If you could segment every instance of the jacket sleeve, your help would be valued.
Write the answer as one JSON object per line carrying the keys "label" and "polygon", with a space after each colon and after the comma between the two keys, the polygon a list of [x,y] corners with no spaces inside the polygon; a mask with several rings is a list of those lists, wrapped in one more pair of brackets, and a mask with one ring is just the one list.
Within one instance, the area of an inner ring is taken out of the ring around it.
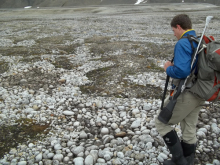
{"label": "jacket sleeve", "polygon": [[173,66],[169,66],[166,71],[167,75],[173,78],[180,79],[186,78],[190,73],[191,69],[191,63],[192,49],[190,43],[189,43],[184,39],[182,39],[177,42],[177,43],[174,50],[174,64]]}

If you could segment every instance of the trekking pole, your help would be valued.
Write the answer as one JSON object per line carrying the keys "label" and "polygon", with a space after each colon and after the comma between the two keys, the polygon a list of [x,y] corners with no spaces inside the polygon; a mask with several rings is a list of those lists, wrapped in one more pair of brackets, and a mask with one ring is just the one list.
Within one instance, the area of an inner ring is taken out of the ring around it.
{"label": "trekking pole", "polygon": [[[196,59],[196,56],[199,50],[201,43],[203,39],[204,34],[209,23],[213,17],[214,16],[207,16],[206,18],[206,22],[205,27],[203,31],[202,35],[199,41],[196,51],[194,55],[194,57],[191,64],[191,70],[192,70],[194,63]],[[186,78],[184,84],[182,85],[181,92],[183,92],[186,87],[186,85],[185,87],[188,77],[189,79],[190,73]]]}
{"label": "trekking pole", "polygon": [[[167,75],[166,81],[164,89],[164,91],[162,99],[161,110],[163,109],[164,101],[166,94],[167,89],[170,77],[170,76]],[[173,62],[174,58],[171,60],[171,64]]]}

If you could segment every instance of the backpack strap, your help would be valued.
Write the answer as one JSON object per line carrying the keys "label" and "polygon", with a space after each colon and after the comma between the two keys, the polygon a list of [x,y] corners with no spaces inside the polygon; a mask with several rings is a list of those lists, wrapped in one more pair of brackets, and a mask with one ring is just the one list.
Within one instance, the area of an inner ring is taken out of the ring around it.
{"label": "backpack strap", "polygon": [[193,49],[193,54],[191,60],[191,64],[193,60],[195,55],[195,50],[196,50],[194,46],[193,47],[193,42],[199,43],[198,37],[197,39],[195,36],[187,34],[187,36],[183,36],[182,38],[187,38],[189,41],[191,45],[192,51]]}
{"label": "backpack strap", "polygon": [[193,42],[192,35],[187,34],[187,37],[191,45],[192,49],[193,51],[194,49]]}
{"label": "backpack strap", "polygon": [[199,38],[192,35],[186,35],[188,36],[184,36],[181,38],[186,38],[188,39],[190,43],[192,48],[192,52],[193,52],[191,56],[191,68],[190,75],[185,81],[184,88],[190,89],[192,87],[192,83],[188,83],[190,82],[187,80],[189,78],[191,81],[195,81],[197,78],[197,73],[196,75],[197,71],[198,64],[197,62],[193,68],[193,65],[195,64],[192,64],[194,59],[197,54],[196,53],[196,49],[193,44],[193,42],[198,43],[199,43]]}

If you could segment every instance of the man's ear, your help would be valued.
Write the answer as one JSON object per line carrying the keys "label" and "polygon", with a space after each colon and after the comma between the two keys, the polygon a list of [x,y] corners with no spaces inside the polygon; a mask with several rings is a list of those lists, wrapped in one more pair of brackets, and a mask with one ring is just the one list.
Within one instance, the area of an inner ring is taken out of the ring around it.
{"label": "man's ear", "polygon": [[176,25],[178,30],[182,30],[182,27],[181,26],[177,24],[178,25]]}

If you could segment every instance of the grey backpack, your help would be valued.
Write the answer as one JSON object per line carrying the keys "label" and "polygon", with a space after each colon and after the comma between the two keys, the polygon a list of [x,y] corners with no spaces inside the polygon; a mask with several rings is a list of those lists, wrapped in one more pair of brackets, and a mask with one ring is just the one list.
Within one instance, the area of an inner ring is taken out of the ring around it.
{"label": "grey backpack", "polygon": [[220,42],[216,41],[213,40],[215,39],[211,36],[209,37],[203,36],[202,44],[204,47],[200,53],[199,51],[197,65],[196,70],[198,71],[193,72],[190,79],[192,83],[192,87],[189,90],[193,93],[197,95],[207,101],[216,101],[220,99]]}

